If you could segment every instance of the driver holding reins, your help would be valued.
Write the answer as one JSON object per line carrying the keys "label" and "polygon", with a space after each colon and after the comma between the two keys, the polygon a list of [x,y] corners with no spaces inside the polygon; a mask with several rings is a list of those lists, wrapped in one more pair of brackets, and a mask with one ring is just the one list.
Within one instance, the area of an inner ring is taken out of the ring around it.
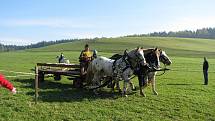
{"label": "driver holding reins", "polygon": [[85,77],[87,73],[87,69],[91,61],[95,58],[97,58],[97,51],[95,50],[91,51],[88,44],[86,44],[85,47],[85,49],[81,51],[81,53],[79,57],[80,67],[80,75],[81,79],[76,85],[76,87],[82,87],[83,83],[83,81],[84,81],[86,77]]}
{"label": "driver holding reins", "polygon": [[93,58],[93,53],[90,49],[88,44],[86,44],[85,47],[84,51],[83,49],[82,51],[79,58],[80,63],[81,75],[82,76],[86,74],[86,71],[89,64],[92,60]]}

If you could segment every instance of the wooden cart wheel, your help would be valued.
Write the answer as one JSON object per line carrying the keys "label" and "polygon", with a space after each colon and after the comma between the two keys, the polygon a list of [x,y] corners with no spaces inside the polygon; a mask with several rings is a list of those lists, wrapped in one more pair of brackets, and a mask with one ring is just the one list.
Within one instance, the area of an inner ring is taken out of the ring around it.
{"label": "wooden cart wheel", "polygon": [[54,77],[55,82],[56,81],[60,81],[61,79],[61,75],[55,74]]}

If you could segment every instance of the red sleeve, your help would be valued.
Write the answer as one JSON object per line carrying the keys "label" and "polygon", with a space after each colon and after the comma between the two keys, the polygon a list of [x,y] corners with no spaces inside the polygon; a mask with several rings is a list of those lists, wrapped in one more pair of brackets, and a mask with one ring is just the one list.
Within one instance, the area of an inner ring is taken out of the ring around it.
{"label": "red sleeve", "polygon": [[13,86],[9,81],[5,79],[3,75],[0,74],[0,85],[10,90],[11,92],[13,88]]}

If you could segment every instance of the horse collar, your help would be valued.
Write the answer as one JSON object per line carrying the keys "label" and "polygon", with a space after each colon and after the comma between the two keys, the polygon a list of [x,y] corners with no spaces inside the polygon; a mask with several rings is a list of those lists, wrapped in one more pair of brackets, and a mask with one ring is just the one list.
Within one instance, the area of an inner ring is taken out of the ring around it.
{"label": "horse collar", "polygon": [[123,72],[128,68],[134,69],[133,68],[133,67],[130,60],[131,57],[128,55],[127,54],[127,58],[123,58],[123,59],[126,64],[126,66],[123,70]]}

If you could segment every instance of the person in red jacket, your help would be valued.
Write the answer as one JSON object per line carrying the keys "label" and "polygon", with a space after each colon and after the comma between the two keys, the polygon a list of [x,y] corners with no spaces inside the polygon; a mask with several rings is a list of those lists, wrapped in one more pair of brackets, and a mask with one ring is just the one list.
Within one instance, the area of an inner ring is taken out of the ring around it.
{"label": "person in red jacket", "polygon": [[15,93],[17,92],[15,87],[14,87],[12,83],[11,83],[6,79],[5,78],[1,73],[0,76],[0,88],[1,86],[6,88],[12,92],[13,94],[17,94]]}

